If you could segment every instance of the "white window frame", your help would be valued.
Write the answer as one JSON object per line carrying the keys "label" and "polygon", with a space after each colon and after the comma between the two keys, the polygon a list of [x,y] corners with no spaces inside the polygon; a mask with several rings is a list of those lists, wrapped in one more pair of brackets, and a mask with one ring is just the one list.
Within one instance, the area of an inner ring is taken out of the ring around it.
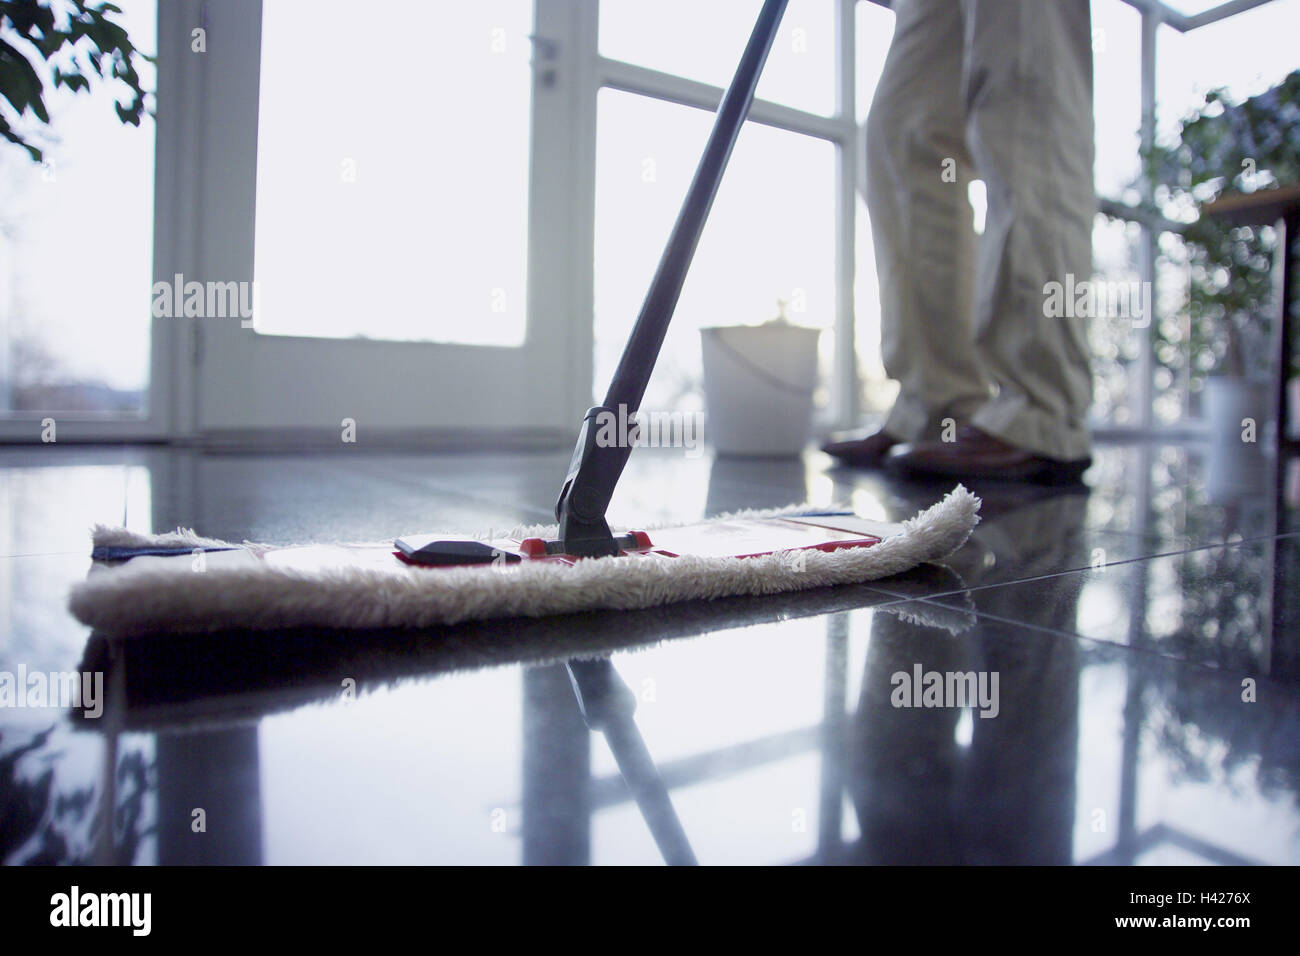
{"label": "white window frame", "polygon": [[[824,428],[846,428],[857,424],[860,401],[855,339],[856,317],[854,294],[856,260],[857,166],[859,159],[859,126],[856,115],[855,18],[856,0],[833,0],[836,6],[835,67],[835,108],[830,117],[756,98],[750,107],[749,121],[830,142],[836,148],[835,205],[835,230],[834,357],[829,385],[830,405],[819,424]],[[595,129],[598,90],[606,88],[714,112],[725,90],[710,84],[605,57],[598,52],[598,1],[575,4],[582,12],[579,37],[593,66],[586,72],[592,87],[579,98],[583,114],[578,121],[582,128]],[[584,222],[594,220],[594,173],[588,210],[583,208]],[[584,142],[592,151],[587,168],[595,170],[595,136]],[[604,383],[595,383],[597,392],[603,393]],[[589,354],[592,346],[588,344],[583,354]]]}

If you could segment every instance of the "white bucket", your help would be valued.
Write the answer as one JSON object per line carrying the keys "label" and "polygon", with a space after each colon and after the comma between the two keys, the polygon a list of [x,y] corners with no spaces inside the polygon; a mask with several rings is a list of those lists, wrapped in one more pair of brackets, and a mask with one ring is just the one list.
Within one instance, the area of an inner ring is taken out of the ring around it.
{"label": "white bucket", "polygon": [[1217,444],[1238,445],[1243,442],[1244,421],[1253,419],[1256,435],[1255,442],[1262,442],[1264,425],[1270,420],[1269,387],[1267,383],[1231,377],[1209,376],[1205,381],[1203,409],[1211,441]]}
{"label": "white bucket", "polygon": [[816,384],[819,329],[800,327],[784,322],[772,322],[756,326],[711,327],[701,329],[705,394],[708,417],[707,433],[718,454],[778,456],[800,454],[811,437],[813,393]]}

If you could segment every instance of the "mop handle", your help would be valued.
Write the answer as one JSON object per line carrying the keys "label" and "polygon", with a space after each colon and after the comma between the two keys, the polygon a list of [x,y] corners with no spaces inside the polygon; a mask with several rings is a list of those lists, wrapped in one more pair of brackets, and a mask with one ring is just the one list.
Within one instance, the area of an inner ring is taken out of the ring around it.
{"label": "mop handle", "polygon": [[558,525],[557,551],[586,558],[618,554],[620,550],[603,517],[631,450],[630,443],[602,443],[601,415],[614,414],[628,421],[639,409],[706,220],[731,153],[750,106],[764,64],[788,0],[766,0],[734,76],[720,103],[714,126],[602,406],[593,407],[586,413],[555,509]]}
{"label": "mop handle", "polygon": [[748,112],[765,62],[787,4],[787,0],[766,0],[732,81],[722,99],[710,136],[606,396],[603,407],[617,411],[624,405],[630,417],[639,408],[681,292],[693,256],[737,138]]}

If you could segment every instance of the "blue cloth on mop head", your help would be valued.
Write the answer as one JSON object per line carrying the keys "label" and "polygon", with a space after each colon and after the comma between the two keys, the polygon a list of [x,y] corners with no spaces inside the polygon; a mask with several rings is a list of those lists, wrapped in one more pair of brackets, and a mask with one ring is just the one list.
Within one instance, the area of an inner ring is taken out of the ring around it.
{"label": "blue cloth on mop head", "polygon": [[174,547],[128,546],[95,546],[92,551],[92,559],[96,561],[120,561],[142,556],[160,556],[165,557],[191,554],[197,551],[211,552],[237,550],[235,546]]}

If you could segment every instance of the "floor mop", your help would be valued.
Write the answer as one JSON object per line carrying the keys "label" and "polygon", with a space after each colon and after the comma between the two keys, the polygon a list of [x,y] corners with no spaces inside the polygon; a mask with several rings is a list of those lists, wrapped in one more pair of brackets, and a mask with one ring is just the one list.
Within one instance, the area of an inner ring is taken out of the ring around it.
{"label": "floor mop", "polygon": [[959,485],[937,504],[900,524],[871,521],[847,511],[798,507],[730,515],[686,527],[610,530],[605,513],[636,438],[633,432],[622,442],[602,441],[602,421],[631,419],[638,410],[679,297],[690,263],[787,2],[766,0],[732,82],[724,95],[708,142],[603,404],[588,410],[556,506],[556,526],[520,528],[497,537],[433,534],[402,537],[392,544],[285,547],[204,538],[187,529],[153,536],[101,525],[93,529],[92,572],[70,592],[70,609],[79,620],[106,634],[206,632],[234,629],[422,627],[496,618],[535,617],[588,610],[633,610],[678,602],[823,588],[884,578],[948,555],[966,541],[978,519],[979,499]]}

